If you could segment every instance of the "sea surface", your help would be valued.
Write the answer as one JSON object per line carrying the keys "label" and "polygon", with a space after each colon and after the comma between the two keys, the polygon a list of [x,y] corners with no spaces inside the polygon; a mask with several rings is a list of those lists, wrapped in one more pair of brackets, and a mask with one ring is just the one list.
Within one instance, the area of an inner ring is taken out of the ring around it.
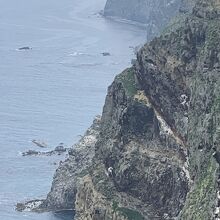
{"label": "sea surface", "polygon": [[[46,220],[73,219],[68,213],[46,213],[42,214],[28,213],[20,213],[15,211],[15,206],[17,202],[35,198],[44,198],[50,189],[53,175],[60,160],[64,159],[64,156],[56,156],[22,157],[20,153],[30,149],[35,150],[42,150],[31,144],[33,139],[44,141],[48,146],[48,150],[52,149],[62,142],[67,146],[72,146],[91,124],[95,115],[101,114],[107,89],[116,75],[126,67],[130,66],[130,61],[134,56],[133,48],[145,42],[146,34],[144,29],[130,24],[120,23],[106,19],[98,14],[104,8],[105,0],[0,0],[0,128],[0,220]],[[31,50],[18,51],[18,47],[30,46]],[[108,52],[111,56],[103,56],[102,52]]]}

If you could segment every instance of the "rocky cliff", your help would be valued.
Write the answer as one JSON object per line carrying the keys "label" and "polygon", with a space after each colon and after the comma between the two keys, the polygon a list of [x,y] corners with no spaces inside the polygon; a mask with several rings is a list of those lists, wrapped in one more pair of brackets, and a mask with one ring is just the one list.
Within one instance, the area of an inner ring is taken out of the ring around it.
{"label": "rocky cliff", "polygon": [[69,157],[65,161],[61,163],[54,176],[52,184],[51,190],[47,196],[46,200],[38,207],[38,210],[50,210],[54,211],[74,209],[74,204],[76,196],[77,190],[80,180],[84,175],[88,174],[88,167],[90,167],[95,153],[95,149],[94,147],[96,143],[99,132],[100,122],[100,118],[101,117],[97,116],[92,125],[86,132],[79,142],[69,151]]}
{"label": "rocky cliff", "polygon": [[76,219],[136,219],[196,219],[203,220],[212,219],[218,219],[220,198],[218,182],[219,174],[218,162],[220,162],[219,154],[220,122],[220,39],[220,0],[215,0],[198,1],[191,14],[185,19],[175,31],[169,31],[147,44],[138,52],[136,64],[116,77],[113,83],[109,88],[101,121],[101,131],[95,147],[95,155],[92,165],[89,170],[89,174],[83,177],[81,185],[77,191],[76,200]]}
{"label": "rocky cliff", "polygon": [[220,175],[219,171],[220,157],[220,45],[220,0],[199,0],[190,15],[173,28],[172,24],[161,36],[154,39],[140,50],[137,55],[137,60],[133,67],[127,69],[117,76],[108,91],[101,119],[96,122],[81,141],[80,145],[70,152],[70,157],[58,169],[55,175],[51,191],[46,199],[39,208],[48,210],[75,209],[76,213],[75,220],[152,220],[156,219],[207,220],[216,220],[220,218]]}
{"label": "rocky cliff", "polygon": [[170,21],[174,17],[180,12],[185,13],[190,11],[193,5],[193,0],[128,0],[130,1],[124,0],[107,0],[104,11],[104,15],[107,17],[115,17],[145,24],[147,29],[148,37],[150,39],[161,31]]}

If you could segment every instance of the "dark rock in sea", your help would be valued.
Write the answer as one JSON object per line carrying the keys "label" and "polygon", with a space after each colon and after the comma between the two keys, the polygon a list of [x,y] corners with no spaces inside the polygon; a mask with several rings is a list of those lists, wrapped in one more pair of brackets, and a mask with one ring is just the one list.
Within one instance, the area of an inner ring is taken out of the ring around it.
{"label": "dark rock in sea", "polygon": [[26,46],[25,47],[21,47],[17,49],[19,50],[31,50],[33,48]]}
{"label": "dark rock in sea", "polygon": [[109,56],[112,55],[108,52],[103,52],[102,55],[105,56]]}
{"label": "dark rock in sea", "polygon": [[26,207],[24,203],[17,203],[16,207],[16,211],[20,211],[20,212],[24,210]]}
{"label": "dark rock in sea", "polygon": [[40,152],[33,150],[28,150],[27,152],[23,152],[22,155],[23,156],[35,156],[40,155]]}
{"label": "dark rock in sea", "polygon": [[32,139],[32,143],[39,147],[44,148],[48,147],[47,146],[47,144],[41,141],[38,141],[34,139],[33,141]]}
{"label": "dark rock in sea", "polygon": [[60,155],[66,152],[68,152],[69,148],[64,147],[63,143],[60,143],[54,150],[42,152],[42,151],[29,150],[25,152],[22,153],[22,156],[49,156],[56,155],[54,154]]}
{"label": "dark rock in sea", "polygon": [[62,152],[66,152],[67,150],[68,149],[63,146],[63,143],[60,143],[55,149],[54,151],[62,153]]}

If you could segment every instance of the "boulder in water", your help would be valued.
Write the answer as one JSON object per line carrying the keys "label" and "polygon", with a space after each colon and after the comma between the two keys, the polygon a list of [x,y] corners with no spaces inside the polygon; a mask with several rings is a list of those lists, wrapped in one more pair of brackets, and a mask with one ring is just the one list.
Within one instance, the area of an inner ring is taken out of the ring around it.
{"label": "boulder in water", "polygon": [[102,55],[105,56],[109,56],[112,55],[108,52],[103,52]]}
{"label": "boulder in water", "polygon": [[32,140],[32,144],[33,143],[39,147],[44,148],[48,147],[47,146],[47,144],[43,142],[35,140]]}
{"label": "boulder in water", "polygon": [[38,151],[32,150],[28,150],[27,152],[23,152],[22,155],[23,156],[36,156],[40,154]]}
{"label": "boulder in water", "polygon": [[32,48],[28,46],[24,46],[26,47],[21,47],[17,49],[19,50],[31,50]]}
{"label": "boulder in water", "polygon": [[67,149],[61,144],[59,144],[55,149],[54,151],[61,153],[62,152],[66,152]]}

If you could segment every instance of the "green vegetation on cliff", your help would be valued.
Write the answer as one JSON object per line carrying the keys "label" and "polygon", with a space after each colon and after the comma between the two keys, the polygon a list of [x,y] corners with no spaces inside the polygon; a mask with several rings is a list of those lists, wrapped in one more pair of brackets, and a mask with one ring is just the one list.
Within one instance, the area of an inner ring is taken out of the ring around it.
{"label": "green vegetation on cliff", "polygon": [[186,206],[184,208],[183,213],[181,217],[181,220],[191,220],[189,219],[198,220],[204,220],[209,219],[212,214],[210,211],[210,205],[213,210],[214,210],[213,203],[213,198],[215,198],[216,194],[216,162],[212,159],[212,155],[210,153],[207,157],[208,161],[203,166],[202,170],[199,175],[199,176],[194,185],[191,192],[189,193]]}
{"label": "green vegetation on cliff", "polygon": [[127,69],[117,76],[116,79],[117,80],[122,83],[123,86],[126,92],[129,97],[133,97],[137,92],[137,85],[135,79],[135,77],[134,68],[129,68]]}
{"label": "green vegetation on cliff", "polygon": [[220,31],[219,33],[220,28],[220,24],[219,20],[215,21],[212,21],[208,23],[207,38],[206,44],[207,48],[207,49],[212,50],[214,49],[215,50],[220,47]]}
{"label": "green vegetation on cliff", "polygon": [[117,212],[129,220],[144,220],[144,218],[140,213],[135,210],[123,207],[119,207],[118,202],[114,201],[113,202],[112,206],[113,212],[114,213],[116,213]]}

